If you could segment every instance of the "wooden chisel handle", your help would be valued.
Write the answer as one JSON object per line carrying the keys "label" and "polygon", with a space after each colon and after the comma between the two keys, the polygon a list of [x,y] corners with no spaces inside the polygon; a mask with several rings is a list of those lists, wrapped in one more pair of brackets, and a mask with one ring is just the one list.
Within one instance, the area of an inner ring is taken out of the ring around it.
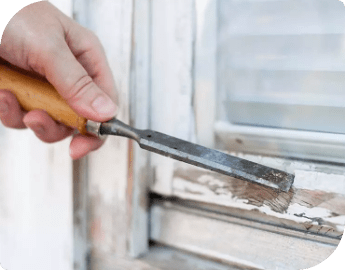
{"label": "wooden chisel handle", "polygon": [[62,123],[70,127],[78,129],[81,134],[86,134],[86,125],[87,119],[84,118],[75,113],[66,102],[58,93],[52,85],[37,78],[37,79],[25,74],[17,68],[11,66],[0,62],[0,89],[9,90],[14,94],[24,110],[29,111],[37,109],[46,111],[53,119]]}

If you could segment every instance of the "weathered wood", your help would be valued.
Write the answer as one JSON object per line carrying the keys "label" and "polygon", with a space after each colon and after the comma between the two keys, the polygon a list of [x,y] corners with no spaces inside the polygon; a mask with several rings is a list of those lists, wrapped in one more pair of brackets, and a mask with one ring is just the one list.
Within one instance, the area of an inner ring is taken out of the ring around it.
{"label": "weathered wood", "polygon": [[[158,131],[186,140],[190,140],[194,131],[194,121],[192,115],[192,109],[193,69],[194,16],[194,1],[190,0],[180,0],[176,1],[168,0],[152,0],[151,39],[151,128]],[[173,161],[164,157],[157,155],[152,155],[152,165],[155,170],[155,182],[152,187],[153,190],[159,190],[167,194],[171,194],[171,180],[173,169]]]}
{"label": "weathered wood", "polygon": [[[141,129],[149,129],[150,107],[150,37],[150,24],[151,8],[150,1],[134,1],[133,14],[133,28],[131,64],[130,97],[130,122],[131,126]],[[150,167],[149,152],[142,150],[134,141],[130,141],[129,158],[129,171],[127,193],[127,199],[128,203],[127,208],[129,232],[128,237],[128,252],[130,256],[136,257],[148,251],[149,238],[148,199],[149,184],[152,179]]]}
{"label": "weathered wood", "polygon": [[[128,241],[127,237],[130,231],[128,226],[130,222],[127,197],[127,183],[129,167],[129,144],[127,139],[110,136],[101,149],[89,156],[87,168],[80,168],[87,171],[88,199],[87,215],[89,244],[91,249],[91,254],[98,253],[104,259],[108,256],[126,256],[128,248]],[[76,1],[74,13],[75,18],[85,26],[91,29],[99,38],[105,50],[117,86],[120,108],[118,118],[128,124],[129,118],[129,93],[132,26],[132,1],[119,1],[103,0],[101,1]],[[88,255],[85,249],[83,257]],[[79,194],[80,197],[86,194]]]}
{"label": "weathered wood", "polygon": [[[343,196],[338,185],[343,182],[342,178],[332,178],[337,186],[335,190],[314,190],[314,183],[303,181],[293,189],[297,193],[275,194],[263,189],[258,190],[251,186],[238,184],[198,170],[178,167],[174,170],[174,161],[153,154],[151,164],[155,167],[152,190],[163,195],[172,195],[194,201],[193,206],[216,212],[216,208],[233,215],[232,219],[218,220],[214,215],[203,215],[207,212],[191,213],[180,209],[163,212],[154,205],[151,225],[154,239],[205,257],[243,265],[254,268],[260,266],[269,254],[278,259],[278,251],[287,255],[293,266],[316,262],[334,249],[341,233],[343,213]],[[200,2],[160,0],[144,1],[128,1],[92,0],[87,7],[91,14],[86,24],[99,35],[107,53],[120,90],[121,119],[139,128],[149,127],[188,140],[194,140],[194,127],[196,123],[200,142],[212,145],[213,125],[206,133],[202,120],[207,112],[200,100],[207,104],[212,95],[214,69],[208,70],[207,84],[203,84],[203,77],[207,71],[202,65],[205,60],[213,66],[213,52],[208,51],[214,44],[201,43],[214,34],[199,26],[207,23],[207,12],[215,12],[214,0]],[[108,138],[105,147],[90,157],[88,170],[90,203],[89,207],[90,239],[92,250],[90,269],[174,269],[175,261],[166,268],[155,259],[131,260],[123,257],[128,254],[136,256],[147,250],[147,231],[146,186],[149,173],[147,153],[123,138]],[[317,166],[316,175],[305,179],[321,178],[333,174],[343,174],[333,168],[319,171]],[[265,249],[249,240],[246,234],[255,234],[262,243],[266,243]],[[236,222],[240,218],[249,218],[259,221],[246,224]],[[295,168],[301,171],[299,177],[308,172],[303,163]],[[223,240],[224,235],[234,237],[238,245]],[[242,246],[250,246],[250,252],[243,254]],[[207,126],[215,119],[210,113]],[[281,263],[288,268],[286,259]],[[161,222],[167,216],[168,223]],[[193,109],[197,115],[194,122]],[[192,108],[192,102],[199,103]],[[148,99],[150,88],[152,96]]]}
{"label": "weathered wood", "polygon": [[[255,217],[261,221],[273,223],[322,235],[327,235],[340,239],[344,230],[345,220],[345,170],[341,167],[275,158],[239,154],[238,156],[275,168],[295,174],[295,183],[288,193],[278,192],[271,189],[246,182],[180,163],[176,164],[173,181],[173,195],[180,198],[234,208],[241,209],[243,216],[253,219]],[[262,218],[257,214],[262,213]],[[229,213],[233,212],[229,208]]]}
{"label": "weathered wood", "polygon": [[218,219],[230,223],[235,223],[242,226],[249,226],[260,230],[264,230],[269,232],[286,235],[286,236],[315,241],[322,243],[334,245],[338,245],[340,241],[339,238],[330,236],[329,234],[325,235],[308,231],[302,226],[299,228],[287,225],[282,222],[275,222],[274,218],[253,212],[249,215],[243,210],[238,208],[226,207],[218,205],[204,203],[188,200],[176,198],[170,199],[165,198],[164,200],[158,196],[153,199],[153,204],[163,201],[167,203],[171,202],[178,209],[182,208],[185,212],[187,209],[196,210],[203,214],[203,216],[213,219]]}
{"label": "weathered wood", "polygon": [[231,222],[225,221],[218,217],[210,218],[206,212],[184,207],[177,207],[173,204],[169,203],[160,203],[153,206],[151,211],[152,219],[151,235],[153,240],[165,244],[219,260],[226,263],[235,264],[245,269],[284,269],[291,270],[308,268],[316,265],[327,258],[335,249],[337,245],[326,244],[314,241],[312,241],[259,229],[254,226],[244,226],[240,219],[235,222]]}
{"label": "weathered wood", "polygon": [[[127,255],[129,230],[128,225],[127,190],[129,147],[128,140],[124,138],[114,137],[110,136],[100,150],[90,155],[88,168],[89,202],[88,220],[90,229],[89,234],[92,251],[101,254],[106,258],[106,254],[116,254],[119,256]],[[120,108],[118,118],[123,121],[128,123],[129,117],[129,98],[130,64],[132,29],[132,1],[117,1],[107,0],[95,1],[88,1],[89,6],[88,23],[89,28],[95,32],[103,45],[118,88]]]}
{"label": "weathered wood", "polygon": [[[148,179],[148,153],[139,149],[134,143],[123,138],[109,137],[105,145],[99,152],[92,154],[88,161],[89,166],[83,165],[78,169],[87,171],[87,183],[89,190],[87,195],[80,193],[78,197],[89,198],[88,212],[89,234],[89,245],[92,249],[91,258],[97,254],[104,259],[108,256],[137,256],[145,252],[148,248],[147,189]],[[87,1],[83,1],[75,5],[76,9],[74,14],[76,19],[96,33],[104,46],[119,90],[120,113],[118,118],[138,128],[148,128],[149,114],[149,102],[150,34],[150,1],[144,1]],[[84,249],[81,258],[88,256],[88,248]],[[78,213],[85,216],[87,210],[83,209],[84,213]],[[88,239],[84,239],[84,243],[88,243]],[[129,106],[131,111],[129,116]]]}
{"label": "weathered wood", "polygon": [[[89,261],[91,250],[91,246],[89,237],[88,210],[89,204],[88,187],[89,189],[88,180],[88,166],[89,158],[85,157],[81,159],[73,162],[73,209],[74,233],[73,237],[74,245],[73,255],[74,261],[74,270],[87,270],[89,266]],[[89,14],[89,6],[87,0],[73,0],[73,19],[83,26],[85,27],[89,27],[89,22],[88,18]]]}

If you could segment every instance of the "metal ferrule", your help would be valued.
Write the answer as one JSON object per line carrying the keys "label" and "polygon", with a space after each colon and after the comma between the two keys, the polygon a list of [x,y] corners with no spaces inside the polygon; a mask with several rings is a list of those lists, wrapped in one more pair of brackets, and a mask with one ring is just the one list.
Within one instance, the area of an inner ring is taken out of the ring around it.
{"label": "metal ferrule", "polygon": [[101,123],[99,122],[95,122],[91,120],[87,120],[86,124],[86,128],[87,132],[98,137],[101,137],[100,131]]}

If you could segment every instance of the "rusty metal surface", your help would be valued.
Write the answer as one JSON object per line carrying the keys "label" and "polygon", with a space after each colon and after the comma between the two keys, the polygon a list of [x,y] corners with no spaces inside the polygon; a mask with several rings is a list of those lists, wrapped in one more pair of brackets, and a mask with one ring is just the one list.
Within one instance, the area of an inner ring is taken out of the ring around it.
{"label": "rusty metal surface", "polygon": [[165,134],[150,130],[137,130],[127,125],[116,119],[114,119],[102,124],[100,130],[100,135],[112,135],[128,137],[137,141],[141,148],[184,162],[243,180],[259,184],[283,191],[288,191],[292,185],[294,180],[294,175],[258,164],[250,161],[229,155],[216,150],[207,148],[200,145],[194,144]]}

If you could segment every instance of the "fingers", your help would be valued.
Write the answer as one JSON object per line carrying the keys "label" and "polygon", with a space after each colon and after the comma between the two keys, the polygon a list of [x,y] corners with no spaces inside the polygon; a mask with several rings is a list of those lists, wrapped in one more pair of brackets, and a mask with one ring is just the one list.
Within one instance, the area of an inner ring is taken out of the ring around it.
{"label": "fingers", "polygon": [[4,90],[0,90],[0,118],[3,125],[7,127],[19,129],[26,128],[25,124],[23,122],[24,112],[21,108],[16,98],[11,92]]}
{"label": "fingers", "polygon": [[72,21],[65,26],[67,30],[66,35],[66,41],[73,54],[75,55],[77,59],[82,65],[98,86],[110,96],[115,103],[118,102],[116,89],[114,80],[103,48],[98,38],[90,31]]}
{"label": "fingers", "polygon": [[64,139],[72,134],[73,130],[69,128],[62,124],[55,122],[45,111],[35,110],[27,113],[24,117],[23,121],[26,126],[32,130],[38,138],[45,142],[50,143],[56,142]]}
{"label": "fingers", "polygon": [[[114,80],[103,49],[95,35],[72,20],[50,4],[43,1],[32,5],[20,11],[8,25],[4,33],[0,50],[0,56],[15,65],[27,70],[34,71],[47,78],[76,113],[88,119],[101,122],[108,120],[116,115],[117,108],[115,104],[117,100]],[[39,138],[46,142],[52,142],[60,140],[71,134],[72,130],[55,122],[45,113],[41,111],[33,111],[26,114],[20,107],[14,96],[4,96],[0,96],[0,119],[7,127],[22,128],[26,126],[32,129]],[[96,149],[102,145],[102,141],[96,138],[85,137],[78,135],[71,142],[71,158],[79,158]]]}
{"label": "fingers", "polygon": [[28,127],[33,130],[37,137],[43,141],[49,143],[59,141],[71,135],[73,130],[59,123],[56,123],[46,112],[37,110],[29,112],[24,112],[20,106],[16,98],[11,92],[4,90],[0,90],[0,119],[4,126],[12,128],[20,129]]}
{"label": "fingers", "polygon": [[45,76],[50,81],[60,94],[64,98],[74,111],[88,119],[101,122],[106,121],[115,116],[117,107],[108,95],[98,87],[83,67],[76,59],[65,42],[61,42],[49,55],[42,53],[42,58],[41,63],[43,64]]}
{"label": "fingers", "polygon": [[95,137],[88,136],[84,136],[79,134],[72,139],[70,146],[70,155],[72,159],[77,159],[81,158],[85,156],[90,152],[96,150],[101,147],[104,142],[100,139]]}

